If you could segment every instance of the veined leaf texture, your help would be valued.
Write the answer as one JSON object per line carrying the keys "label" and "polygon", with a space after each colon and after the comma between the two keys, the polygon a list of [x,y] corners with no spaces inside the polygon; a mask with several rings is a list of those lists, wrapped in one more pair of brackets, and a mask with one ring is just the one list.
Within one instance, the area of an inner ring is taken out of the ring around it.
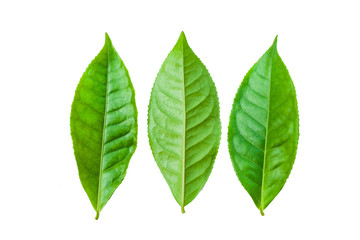
{"label": "veined leaf texture", "polygon": [[264,210],[272,201],[282,189],[291,171],[296,156],[299,134],[299,119],[296,95],[294,86],[287,69],[280,57],[277,50],[277,36],[274,43],[249,71],[242,82],[235,97],[230,117],[230,121],[228,131],[228,142],[229,150],[233,166],[238,177],[241,183],[252,198],[262,215]]}
{"label": "veined leaf texture", "polygon": [[90,200],[96,212],[96,219],[98,219],[100,212],[124,178],[128,167],[129,161],[135,150],[137,142],[137,110],[135,102],[135,93],[127,70],[123,62],[114,48],[108,35],[106,34],[105,44],[101,51],[90,64],[82,76],[76,89],[74,98],[71,109],[70,123],[74,152],[82,185]]}
{"label": "veined leaf texture", "polygon": [[216,89],[214,83],[205,67],[189,46],[183,31],[176,44],[165,60],[156,78],[151,95],[148,112],[148,135],[150,144],[155,160],[175,199],[181,207],[181,212],[185,212],[184,207],[196,197],[206,182],[211,172],[217,153],[220,141],[221,129],[219,114],[219,103]]}
{"label": "veined leaf texture", "polygon": [[[221,128],[219,112],[219,103],[216,88],[206,68],[189,46],[183,31],[177,42],[163,63],[155,80],[148,109],[148,134],[150,146],[156,162],[182,212],[186,212],[184,207],[194,200],[205,184],[212,170],[220,142]],[[234,99],[228,130],[228,143],[230,155],[234,169],[241,183],[252,198],[263,216],[265,209],[282,189],[291,171],[296,155],[299,133],[299,118],[295,88],[286,67],[277,53],[277,36],[273,44],[249,71],[242,82]],[[105,45],[85,71],[76,89],[71,111],[70,124],[75,156],[82,185],[94,208],[98,219],[100,212],[124,178],[131,157],[136,149],[137,141],[137,110],[135,102],[135,93],[127,70],[106,33]]]}

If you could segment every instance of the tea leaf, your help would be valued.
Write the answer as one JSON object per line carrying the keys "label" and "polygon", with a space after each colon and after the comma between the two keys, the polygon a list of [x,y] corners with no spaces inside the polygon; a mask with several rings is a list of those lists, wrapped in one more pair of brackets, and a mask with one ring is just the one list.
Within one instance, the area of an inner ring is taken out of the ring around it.
{"label": "tea leaf", "polygon": [[272,45],[267,51],[249,71],[241,84],[235,97],[230,117],[230,121],[228,131],[228,138],[229,150],[234,169],[241,183],[250,195],[263,216],[263,211],[277,195],[284,185],[291,171],[296,155],[299,133],[299,120],[296,94],[294,86],[287,69],[280,57],[277,51],[277,37]]}
{"label": "tea leaf", "polygon": [[100,212],[124,178],[128,167],[129,161],[135,150],[137,141],[137,111],[135,103],[135,93],[127,69],[113,46],[108,35],[106,34],[105,44],[101,51],[90,64],[82,76],[76,89],[74,98],[71,109],[70,125],[75,156],[82,185],[88,196],[96,212],[96,219],[98,219]]}
{"label": "tea leaf", "polygon": [[181,207],[184,214],[184,207],[194,199],[203,187],[210,175],[219,146],[221,131],[219,112],[219,104],[215,86],[206,68],[190,48],[182,31],[176,44],[167,57],[162,66],[156,78],[151,95],[148,114],[148,133],[150,145],[156,162],[169,186],[175,199]]}

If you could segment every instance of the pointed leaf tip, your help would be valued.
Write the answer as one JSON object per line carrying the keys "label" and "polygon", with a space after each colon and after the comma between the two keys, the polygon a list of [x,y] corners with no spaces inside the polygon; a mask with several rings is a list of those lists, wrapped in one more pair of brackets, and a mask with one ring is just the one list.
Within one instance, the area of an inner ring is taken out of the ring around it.
{"label": "pointed leaf tip", "polygon": [[273,46],[276,50],[277,48],[277,40],[278,36],[277,34],[273,42]]}
{"label": "pointed leaf tip", "polygon": [[184,31],[182,31],[179,37],[178,42],[182,41],[180,42],[184,43],[187,43],[187,41]]}
{"label": "pointed leaf tip", "polygon": [[105,45],[112,45],[111,39],[110,38],[107,32],[105,32]]}

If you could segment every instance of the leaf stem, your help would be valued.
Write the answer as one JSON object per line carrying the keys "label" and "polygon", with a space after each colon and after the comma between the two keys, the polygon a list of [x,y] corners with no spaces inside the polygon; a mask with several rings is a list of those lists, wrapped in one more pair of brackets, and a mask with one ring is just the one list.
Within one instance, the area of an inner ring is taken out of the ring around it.
{"label": "leaf stem", "polygon": [[96,215],[95,220],[98,220],[99,218],[99,216],[100,212],[98,211],[96,211]]}

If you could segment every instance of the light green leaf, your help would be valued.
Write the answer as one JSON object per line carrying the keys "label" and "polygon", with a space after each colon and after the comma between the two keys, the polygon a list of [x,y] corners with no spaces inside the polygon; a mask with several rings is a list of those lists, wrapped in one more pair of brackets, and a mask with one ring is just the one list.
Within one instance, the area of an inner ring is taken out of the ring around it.
{"label": "light green leaf", "polygon": [[158,74],[153,87],[148,112],[148,133],[150,145],[156,162],[169,186],[175,199],[181,207],[184,214],[184,207],[194,199],[203,187],[210,175],[219,146],[221,131],[219,112],[219,104],[215,86],[206,68],[188,45],[183,31],[176,44],[164,62]]}
{"label": "light green leaf", "polygon": [[299,120],[296,94],[294,86],[287,69],[280,57],[277,51],[277,37],[272,45],[267,51],[249,71],[246,75],[235,97],[230,117],[230,121],[228,131],[228,138],[229,150],[234,169],[241,183],[250,195],[263,216],[263,211],[277,195],[284,185],[291,171],[296,155],[299,133]]}
{"label": "light green leaf", "polygon": [[77,87],[71,109],[70,125],[75,156],[82,185],[86,192],[96,212],[96,219],[98,219],[100,212],[124,178],[128,167],[129,161],[135,150],[137,141],[137,111],[135,103],[135,93],[127,69],[113,46],[107,33],[104,47],[90,64],[84,73]]}

